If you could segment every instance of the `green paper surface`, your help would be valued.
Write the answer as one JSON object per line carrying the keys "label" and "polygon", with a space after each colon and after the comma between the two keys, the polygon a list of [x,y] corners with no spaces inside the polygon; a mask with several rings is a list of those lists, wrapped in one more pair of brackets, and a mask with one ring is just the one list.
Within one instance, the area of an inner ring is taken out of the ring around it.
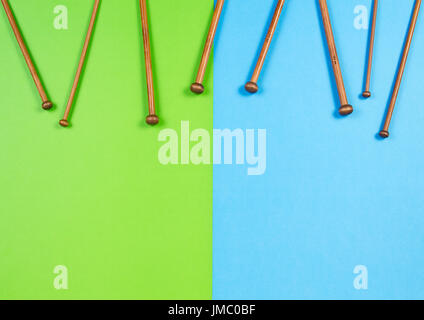
{"label": "green paper surface", "polygon": [[[144,120],[147,113],[147,99],[139,4],[137,0],[105,0],[101,3],[93,36],[70,121],[72,126],[66,129],[59,126],[71,88],[87,29],[94,1],[11,0],[10,4],[51,99],[55,105],[52,111],[42,111],[39,96],[2,7],[0,7],[0,91],[0,299],[211,299],[212,292],[212,165],[161,165],[158,160],[158,152],[163,143],[158,141],[159,131],[170,127],[179,133],[181,121],[189,120],[191,129],[203,128],[212,133],[212,56],[205,85],[208,89],[203,96],[193,96],[188,89],[194,80],[213,7],[213,1],[183,0],[148,0],[150,31],[158,115],[161,121],[157,127],[149,127]],[[54,267],[64,265],[68,270],[68,290],[57,290],[54,286]],[[68,30],[56,30],[54,7],[64,4],[68,10]]]}

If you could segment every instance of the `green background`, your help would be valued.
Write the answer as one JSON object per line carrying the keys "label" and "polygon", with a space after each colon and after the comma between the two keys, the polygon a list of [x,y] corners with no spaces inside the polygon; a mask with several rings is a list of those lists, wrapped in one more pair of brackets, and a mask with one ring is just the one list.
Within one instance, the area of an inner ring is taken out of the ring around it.
{"label": "green background", "polygon": [[[64,129],[59,126],[72,84],[94,1],[11,0],[10,4],[55,108],[49,112],[42,110],[39,97],[2,7],[0,15],[0,85],[0,299],[210,299],[212,294],[212,166],[163,166],[158,161],[157,156],[161,143],[157,141],[159,130],[166,128],[179,130],[181,120],[190,120],[191,129],[202,128],[212,131],[212,72],[208,72],[207,83],[208,90],[201,98],[189,94],[189,87],[194,79],[213,6],[213,1],[186,0],[182,1],[166,0],[148,1],[158,114],[161,120],[160,125],[154,128],[146,126],[147,102],[139,5],[138,0],[102,0],[94,34],[71,120],[72,128]],[[52,10],[58,5],[67,5],[69,18],[69,30],[56,30],[53,25],[55,15]],[[53,268],[64,264],[69,270],[69,290],[55,290]]]}

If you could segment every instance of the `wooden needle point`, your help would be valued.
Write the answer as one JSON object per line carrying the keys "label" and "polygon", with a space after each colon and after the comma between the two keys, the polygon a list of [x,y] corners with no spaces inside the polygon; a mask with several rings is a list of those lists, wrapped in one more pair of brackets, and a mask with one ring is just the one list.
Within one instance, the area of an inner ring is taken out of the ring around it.
{"label": "wooden needle point", "polygon": [[69,122],[67,120],[63,119],[59,121],[59,124],[63,127],[68,127],[69,126]]}
{"label": "wooden needle point", "polygon": [[246,83],[245,87],[246,91],[250,92],[251,93],[256,93],[258,90],[258,86],[255,82],[251,81],[247,82],[249,83]]}
{"label": "wooden needle point", "polygon": [[389,136],[389,132],[385,130],[381,130],[379,134],[380,136],[380,137],[384,138],[388,138]]}
{"label": "wooden needle point", "polygon": [[68,101],[63,119],[59,122],[61,126],[65,127],[69,125],[68,120],[78,86],[81,75],[83,69],[87,54],[88,49],[92,35],[95,23],[100,2],[100,0],[95,0],[93,9],[88,29],[82,52],[78,66],[77,71],[71,91],[71,93]]}
{"label": "wooden needle point", "polygon": [[255,93],[258,91],[258,87],[257,83],[262,69],[273,38],[285,2],[285,0],[279,0],[276,7],[273,17],[266,36],[262,49],[260,54],[255,68],[251,79],[245,86],[246,90],[251,93]]}
{"label": "wooden needle point", "polygon": [[371,97],[371,92],[369,91],[364,91],[362,94],[362,95],[364,98],[368,98]]}
{"label": "wooden needle point", "polygon": [[217,1],[213,16],[209,31],[205,45],[200,64],[195,82],[191,86],[191,90],[193,93],[200,94],[204,92],[203,82],[208,62],[211,52],[216,32],[224,4],[224,0],[217,0]]}
{"label": "wooden needle point", "polygon": [[2,3],[10,24],[14,33],[27,65],[29,69],[35,84],[43,103],[42,104],[42,108],[45,110],[51,109],[53,105],[49,100],[46,93],[37,71],[32,60],[26,45],[24,41],[21,33],[17,25],[16,21],[9,4],[8,0],[1,0]]}
{"label": "wooden needle point", "polygon": [[319,0],[323,23],[324,27],[332,65],[336,83],[341,106],[339,110],[340,115],[345,116],[350,114],[353,112],[353,108],[348,102],[345,89],[339,60],[334,39],[331,22],[328,10],[327,1],[325,0]]}
{"label": "wooden needle point", "polygon": [[43,101],[42,107],[44,110],[48,110],[52,108],[53,106],[52,102],[48,101],[44,102]]}
{"label": "wooden needle point", "polygon": [[191,86],[191,90],[193,93],[200,94],[204,92],[204,86],[200,83],[193,83]]}
{"label": "wooden needle point", "polygon": [[394,110],[401,84],[408,56],[414,33],[415,28],[417,21],[422,0],[416,0],[414,7],[408,32],[402,55],[401,62],[398,69],[396,80],[393,90],[389,106],[385,120],[383,128],[380,132],[380,136],[383,138],[389,138],[389,129]]}
{"label": "wooden needle point", "polygon": [[340,107],[339,111],[340,115],[341,115],[345,116],[351,114],[353,111],[353,107],[351,105],[347,104],[348,105],[344,105]]}
{"label": "wooden needle point", "polygon": [[148,115],[146,118],[146,123],[150,125],[154,125],[158,124],[159,120],[158,116],[156,115]]}

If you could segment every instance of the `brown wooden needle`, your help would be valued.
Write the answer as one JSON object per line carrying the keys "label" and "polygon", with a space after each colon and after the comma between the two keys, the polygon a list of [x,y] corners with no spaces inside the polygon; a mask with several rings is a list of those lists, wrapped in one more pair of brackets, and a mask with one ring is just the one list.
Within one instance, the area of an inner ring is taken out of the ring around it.
{"label": "brown wooden needle", "polygon": [[42,100],[42,108],[46,110],[51,109],[53,105],[49,100],[43,86],[36,69],[33,63],[25,43],[23,39],[20,31],[18,27],[8,1],[9,0],[1,0],[5,11],[14,33],[25,60],[28,66],[40,96]]}
{"label": "brown wooden needle", "polygon": [[278,2],[265,40],[259,57],[251,79],[245,86],[246,90],[251,93],[255,93],[258,91],[258,87],[257,82],[259,78],[262,69],[274,35],[285,1],[286,0],[278,0]]}
{"label": "brown wooden needle", "polygon": [[72,87],[70,96],[68,101],[63,119],[59,122],[61,126],[66,127],[69,125],[68,119],[73,103],[74,99],[78,86],[80,78],[85,61],[87,53],[94,27],[95,23],[100,2],[100,0],[95,0],[94,6],[87,33],[85,41],[80,59],[78,66],[77,71],[74,82]]}
{"label": "brown wooden needle", "polygon": [[195,83],[193,83],[191,87],[191,91],[197,94],[200,94],[204,92],[203,82],[210,54],[212,49],[213,43],[224,3],[224,0],[218,0],[215,8],[207,39],[202,56],[201,61]]}
{"label": "brown wooden needle", "polygon": [[391,120],[396,102],[400,87],[408,56],[416,24],[418,17],[421,4],[421,0],[416,0],[408,32],[407,37],[398,71],[396,80],[395,85],[393,90],[389,107],[387,113],[383,129],[380,132],[380,136],[383,138],[389,138],[389,129]]}
{"label": "brown wooden needle", "polygon": [[367,73],[366,80],[365,89],[362,95],[365,99],[371,97],[370,86],[371,77],[372,69],[373,54],[374,48],[375,36],[376,24],[378,8],[378,0],[374,0],[373,9],[372,20],[372,24],[369,42],[368,62],[367,65]]}
{"label": "brown wooden needle", "polygon": [[158,124],[159,120],[155,110],[155,102],[153,80],[152,66],[151,59],[151,55],[150,42],[148,21],[146,0],[140,0],[140,7],[141,15],[142,29],[144,45],[144,52],[146,73],[148,100],[149,110],[149,114],[146,118],[146,122],[151,125]]}
{"label": "brown wooden needle", "polygon": [[348,115],[353,112],[353,108],[348,102],[346,94],[342,75],[340,65],[333,34],[331,23],[329,15],[328,8],[326,0],[319,0],[323,23],[325,31],[327,41],[333,69],[338,91],[338,93],[341,105],[339,112],[342,115]]}

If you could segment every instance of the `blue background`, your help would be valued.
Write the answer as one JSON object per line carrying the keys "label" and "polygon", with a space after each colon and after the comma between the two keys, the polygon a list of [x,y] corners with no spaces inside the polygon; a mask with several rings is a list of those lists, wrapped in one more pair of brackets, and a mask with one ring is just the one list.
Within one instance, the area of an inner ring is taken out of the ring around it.
{"label": "blue background", "polygon": [[[391,137],[384,141],[377,138],[389,99],[413,7],[414,1],[380,0],[376,36],[373,74],[371,83],[372,99],[366,100],[359,98],[362,92],[369,30],[354,29],[355,5],[371,6],[371,0],[327,0],[349,101],[355,107],[354,113],[345,119],[336,116],[339,105],[321,21],[318,0],[287,0],[259,82],[260,90],[256,95],[247,95],[242,88],[250,77],[276,4],[275,0],[231,0],[226,2],[215,43],[214,62],[214,128],[267,129],[267,170],[264,176],[247,176],[246,167],[231,165],[214,166],[214,265],[213,277],[214,299],[410,299],[424,298],[424,233],[423,194],[424,186],[423,153],[424,95],[423,88],[424,54],[424,7],[421,11],[390,131]],[[355,291],[353,270],[356,265],[366,265],[369,273],[368,290]]]}

